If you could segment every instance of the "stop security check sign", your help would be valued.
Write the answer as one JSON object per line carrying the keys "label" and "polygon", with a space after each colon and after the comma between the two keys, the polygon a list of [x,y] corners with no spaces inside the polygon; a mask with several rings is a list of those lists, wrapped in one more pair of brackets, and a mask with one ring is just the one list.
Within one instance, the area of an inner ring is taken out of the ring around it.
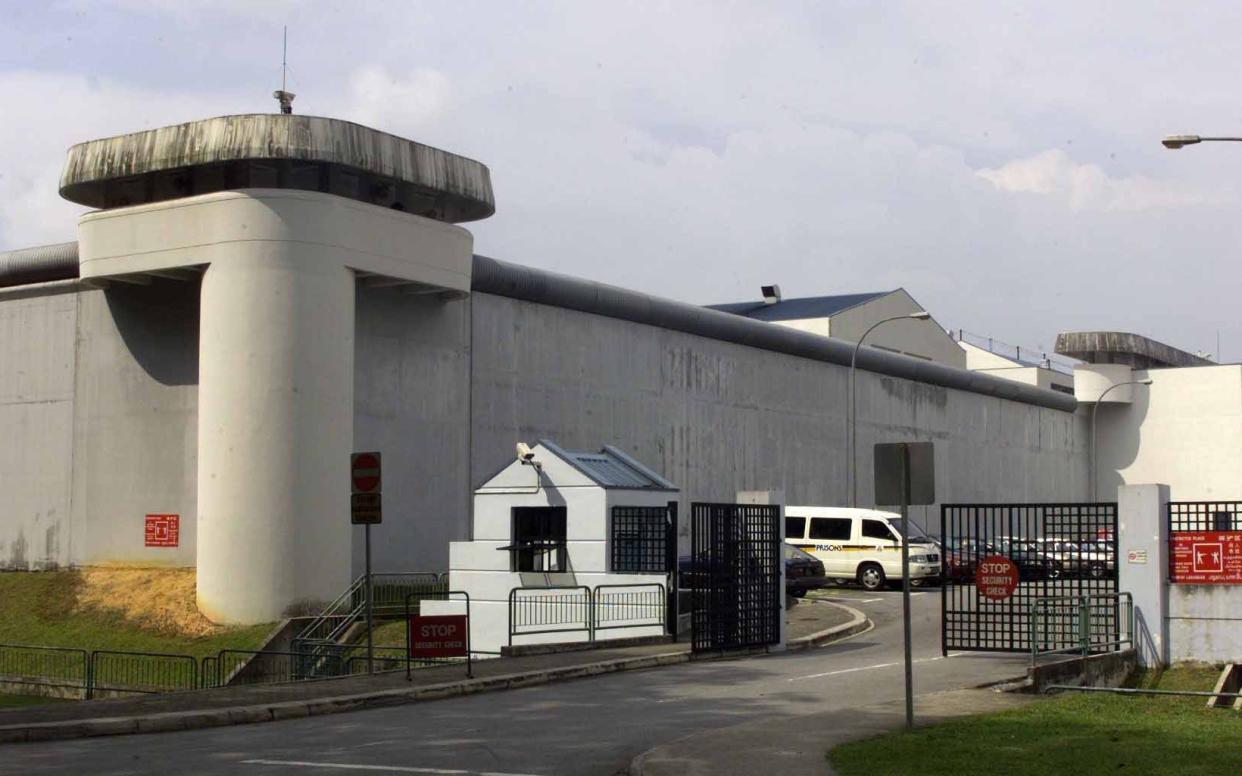
{"label": "stop security check sign", "polygon": [[434,616],[415,616],[409,618],[409,657],[414,658],[467,657],[467,615],[436,615]]}
{"label": "stop security check sign", "polygon": [[1017,567],[1008,557],[993,555],[984,558],[980,563],[976,573],[976,589],[980,595],[991,600],[1000,601],[1008,600],[1013,594],[1018,584],[1019,574]]}

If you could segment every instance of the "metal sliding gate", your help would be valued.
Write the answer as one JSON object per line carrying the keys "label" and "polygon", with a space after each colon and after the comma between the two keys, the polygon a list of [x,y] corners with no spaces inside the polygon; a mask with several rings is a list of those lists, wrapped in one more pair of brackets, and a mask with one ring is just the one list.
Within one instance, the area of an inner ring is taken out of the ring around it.
{"label": "metal sliding gate", "polygon": [[780,585],[783,533],[778,505],[759,505],[692,503],[692,554],[689,568],[682,578],[692,592],[692,650],[713,651],[765,645],[778,642],[784,602]]}
{"label": "metal sliding gate", "polygon": [[[1040,615],[1036,636],[1040,651],[1078,642],[1083,638],[1082,628],[1089,628],[1092,643],[1118,642],[1123,623],[1117,593],[1117,503],[1073,503],[1069,504],[946,504],[941,507],[942,569],[942,650],[945,655],[951,650],[1021,652],[1032,651],[1032,613],[1038,608]],[[1011,597],[994,601],[979,594],[974,583],[980,561],[993,555],[1008,558],[1017,568],[1019,581]]]}

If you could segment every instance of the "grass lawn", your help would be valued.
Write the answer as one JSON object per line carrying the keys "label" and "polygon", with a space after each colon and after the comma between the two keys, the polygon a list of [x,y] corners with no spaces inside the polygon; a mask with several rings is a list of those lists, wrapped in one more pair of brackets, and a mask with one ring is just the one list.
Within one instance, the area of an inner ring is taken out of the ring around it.
{"label": "grass lawn", "polygon": [[60,703],[67,702],[67,699],[53,698],[36,696],[14,695],[8,695],[0,694],[0,708],[8,707],[41,705],[53,703]]}
{"label": "grass lawn", "polygon": [[[188,654],[198,657],[216,653],[222,649],[256,649],[275,625],[269,624],[240,628],[204,627],[191,632],[145,616],[141,609],[118,607],[84,602],[90,593],[81,571],[57,571],[53,572],[0,572],[0,644],[61,646],[93,650],[97,649]],[[171,596],[190,599],[174,602],[183,608],[193,608],[192,583],[188,594],[183,583]],[[151,591],[135,591],[149,596]],[[158,593],[154,597],[157,603],[161,603]]]}
{"label": "grass lawn", "polygon": [[[1132,697],[1067,692],[1013,711],[952,721],[943,724],[844,745],[830,752],[831,765],[843,776],[877,776],[907,774],[960,776],[976,773],[1035,774],[1096,774],[1113,773],[1201,775],[1242,772],[1242,714],[1231,710],[1205,709],[1206,698]],[[1165,689],[1212,690],[1218,673],[1216,668],[1190,667],[1141,674],[1129,686]]]}

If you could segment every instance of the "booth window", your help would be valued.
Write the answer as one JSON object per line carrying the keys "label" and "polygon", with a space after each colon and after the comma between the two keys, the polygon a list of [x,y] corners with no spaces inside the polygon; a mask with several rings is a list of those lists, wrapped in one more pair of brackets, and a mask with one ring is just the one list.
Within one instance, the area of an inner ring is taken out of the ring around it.
{"label": "booth window", "polygon": [[563,572],[567,570],[566,545],[566,507],[516,507],[512,509],[513,521],[513,543],[504,549],[510,550],[511,570],[515,572]]}
{"label": "booth window", "polygon": [[662,573],[666,571],[666,559],[669,510],[665,507],[627,507],[619,506],[612,509],[612,572],[617,573]]}

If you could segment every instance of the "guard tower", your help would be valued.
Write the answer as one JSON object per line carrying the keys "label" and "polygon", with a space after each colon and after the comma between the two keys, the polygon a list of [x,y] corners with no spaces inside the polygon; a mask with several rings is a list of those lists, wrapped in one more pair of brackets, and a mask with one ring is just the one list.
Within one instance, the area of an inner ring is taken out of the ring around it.
{"label": "guard tower", "polygon": [[354,326],[355,282],[409,286],[428,293],[460,297],[469,294],[473,236],[457,223],[485,218],[495,211],[488,169],[478,162],[346,121],[285,113],[219,117],[78,144],[70,149],[59,188],[63,198],[98,209],[79,220],[80,277],[88,284],[145,283],[150,275],[201,281],[197,458],[197,598],[200,609],[214,621],[243,624],[276,620],[297,600],[331,600],[348,585],[350,568],[347,465],[353,439]]}

